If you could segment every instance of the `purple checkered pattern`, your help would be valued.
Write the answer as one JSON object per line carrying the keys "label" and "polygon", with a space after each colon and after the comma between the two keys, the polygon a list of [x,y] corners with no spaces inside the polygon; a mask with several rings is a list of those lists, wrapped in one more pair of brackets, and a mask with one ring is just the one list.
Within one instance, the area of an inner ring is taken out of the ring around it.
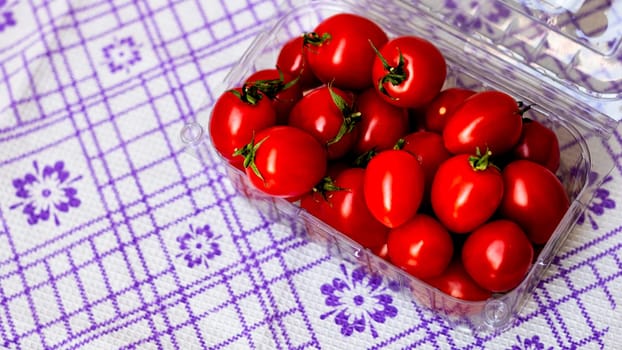
{"label": "purple checkered pattern", "polygon": [[[444,320],[408,300],[391,285],[352,263],[328,255],[324,247],[305,240],[301,223],[277,222],[258,210],[233,188],[221,165],[209,150],[190,157],[179,140],[180,128],[210,107],[220,90],[223,78],[267,21],[287,6],[275,0],[172,0],[166,1],[0,0],[0,346],[9,349],[334,349],[365,348],[480,349],[612,349],[622,342],[622,293],[622,222],[615,214],[622,195],[622,134],[619,129],[604,146],[606,156],[615,161],[615,169],[597,190],[595,198],[523,310],[515,326],[503,333],[472,335],[449,327]],[[358,312],[358,321],[352,323],[338,316]]]}

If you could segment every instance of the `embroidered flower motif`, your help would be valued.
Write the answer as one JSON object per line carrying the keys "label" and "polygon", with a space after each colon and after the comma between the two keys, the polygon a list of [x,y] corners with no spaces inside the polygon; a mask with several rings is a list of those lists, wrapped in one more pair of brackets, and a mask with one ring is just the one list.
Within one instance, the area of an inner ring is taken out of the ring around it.
{"label": "embroidered flower motif", "polygon": [[[513,345],[510,350],[545,350],[545,346],[540,340],[538,335],[535,335],[530,338],[523,339],[517,334],[516,339],[519,345]],[[553,346],[546,348],[546,350],[552,350]]]}
{"label": "embroidered flower motif", "polygon": [[12,4],[7,4],[7,0],[0,0],[0,32],[3,32],[7,28],[11,26],[15,26],[16,22],[14,18],[13,12],[11,8],[16,2]]}
{"label": "embroidered flower motif", "polygon": [[349,275],[345,265],[341,263],[341,269],[343,273],[343,278],[334,278],[332,282],[323,284],[320,288],[321,293],[326,296],[325,303],[331,310],[321,315],[322,320],[334,315],[334,323],[341,327],[341,335],[350,336],[355,332],[362,333],[369,327],[369,331],[374,338],[379,337],[373,323],[383,324],[389,318],[395,317],[398,313],[398,309],[392,305],[393,299],[383,282],[382,276],[375,274],[368,274],[365,267],[356,268]]}
{"label": "embroidered flower motif", "polygon": [[183,257],[186,261],[188,267],[192,268],[202,264],[207,268],[209,268],[208,261],[209,261],[222,254],[219,245],[216,241],[221,238],[221,235],[215,236],[209,225],[205,225],[196,229],[191,225],[188,226],[190,231],[176,238],[179,244],[179,248],[182,252],[177,255],[177,257]]}
{"label": "embroidered flower motif", "polygon": [[[593,230],[597,230],[599,227],[596,218],[602,216],[606,210],[616,208],[616,203],[610,196],[610,191],[604,188],[603,188],[605,184],[613,180],[612,176],[608,175],[603,181],[600,187],[595,190],[594,198],[586,210],[578,217],[577,223],[581,225],[588,221],[590,223]],[[589,177],[589,182],[591,185],[595,181],[596,173],[592,172]]]}
{"label": "embroidered flower motif", "polygon": [[56,225],[60,225],[58,214],[67,212],[72,208],[76,208],[80,206],[81,202],[77,195],[77,189],[71,186],[83,177],[81,176],[70,178],[70,173],[64,169],[64,161],[58,161],[52,166],[46,165],[41,169],[36,161],[33,162],[34,172],[25,174],[23,178],[14,179],[12,183],[16,191],[15,195],[21,200],[9,208],[13,210],[21,207],[23,213],[27,215],[27,221],[30,225],[34,225],[40,221],[46,221],[52,216]]}
{"label": "embroidered flower motif", "polygon": [[115,73],[119,71],[124,71],[128,74],[131,67],[142,60],[140,53],[141,44],[136,44],[132,36],[130,36],[119,39],[115,38],[113,42],[103,47],[102,51],[105,58],[104,62],[108,67],[111,73]]}
{"label": "embroidered flower motif", "polygon": [[[498,23],[507,18],[511,15],[510,11],[506,7],[499,3],[495,2],[490,7],[488,3],[483,7],[479,2],[474,1],[445,0],[445,8],[451,11],[451,13],[455,15],[453,19],[453,24],[459,27],[480,30],[484,29],[491,34],[494,33],[494,30],[484,19],[494,23]],[[477,11],[482,12],[474,17],[470,17],[464,14],[473,13]]]}

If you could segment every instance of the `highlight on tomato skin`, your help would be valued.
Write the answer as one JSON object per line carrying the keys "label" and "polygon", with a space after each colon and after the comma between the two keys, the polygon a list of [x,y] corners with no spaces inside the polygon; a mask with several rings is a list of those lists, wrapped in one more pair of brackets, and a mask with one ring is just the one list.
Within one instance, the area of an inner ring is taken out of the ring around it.
{"label": "highlight on tomato skin", "polygon": [[298,77],[301,88],[304,91],[317,86],[321,85],[321,83],[313,73],[307,62],[306,62],[304,42],[304,37],[300,35],[289,40],[283,45],[279,52],[276,63],[276,67],[284,72],[288,73],[294,77]]}
{"label": "highlight on tomato skin", "polygon": [[234,153],[245,146],[254,134],[268,127],[275,125],[277,121],[277,115],[270,100],[262,93],[245,86],[231,89],[223,93],[217,100],[212,110],[208,128],[212,143],[219,154],[235,167],[242,169],[242,158],[235,156]]}
{"label": "highlight on tomato skin", "polygon": [[489,150],[495,156],[504,154],[509,151],[517,144],[522,132],[522,117],[518,102],[511,96],[504,92],[496,90],[488,90],[478,92],[464,100],[455,110],[446,122],[443,131],[443,137],[446,148],[453,154],[471,153],[478,149],[483,152]]}
{"label": "highlight on tomato skin", "polygon": [[533,260],[534,248],[525,233],[517,223],[506,219],[499,219],[485,223],[470,234],[463,245],[461,259],[466,271],[478,285],[492,292],[507,292],[518,286],[526,276]]}
{"label": "highlight on tomato skin", "polygon": [[364,192],[366,204],[374,217],[388,227],[395,228],[405,223],[416,214],[421,204],[425,187],[425,176],[421,165],[415,156],[404,150],[391,149],[380,152],[371,159],[367,165],[364,182]]}
{"label": "highlight on tomato skin", "polygon": [[387,244],[387,253],[391,262],[416,277],[422,279],[431,278],[439,275],[444,272],[451,260],[454,252],[453,242],[449,233],[442,224],[432,217],[424,214],[418,214],[402,225],[392,229],[389,233]]}
{"label": "highlight on tomato skin", "polygon": [[374,22],[364,17],[349,13],[339,13],[325,19],[315,27],[312,32],[304,34],[305,56],[306,61],[316,77],[324,84],[332,84],[336,87],[349,90],[360,91],[372,86],[371,70],[375,57],[375,53],[370,45],[370,41],[377,47],[383,47],[388,40],[388,34]]}
{"label": "highlight on tomato skin", "polygon": [[322,180],[313,191],[304,196],[301,201],[301,207],[310,213],[366,248],[376,251],[381,251],[386,242],[389,228],[376,220],[367,207],[363,192],[365,169],[353,167],[345,167],[339,164],[331,166],[328,171],[329,175]]}
{"label": "highlight on tomato skin", "polygon": [[312,135],[300,129],[289,126],[273,126],[262,130],[252,137],[249,143],[236,153],[244,159],[245,171],[250,182],[255,188],[267,194],[277,197],[286,198],[297,197],[309,192],[325,175],[327,166],[327,154],[323,145]]}
{"label": "highlight on tomato skin", "polygon": [[450,87],[443,90],[427,105],[423,109],[423,120],[425,129],[429,131],[442,133],[446,123],[453,113],[464,101],[466,99],[476,93],[475,91],[457,87]]}
{"label": "highlight on tomato skin", "polygon": [[544,166],[535,162],[527,160],[515,160],[505,167],[502,174],[505,191],[500,207],[501,215],[518,223],[525,231],[530,240],[537,245],[546,244],[570,207],[570,199],[563,185],[557,176]]}
{"label": "highlight on tomato skin", "polygon": [[490,152],[483,155],[477,156],[466,154],[455,155],[441,163],[434,177],[431,190],[431,202],[434,213],[439,219],[451,232],[459,234],[468,234],[491,218],[497,211],[503,197],[504,189],[503,179],[500,170],[490,163]]}
{"label": "highlight on tomato skin", "polygon": [[521,136],[519,140],[512,151],[512,156],[516,159],[527,159],[543,165],[554,173],[556,173],[560,166],[560,152],[559,141],[553,130],[539,122],[535,120],[524,118],[523,126]]}
{"label": "highlight on tomato skin", "polygon": [[373,46],[376,53],[371,72],[372,81],[379,95],[388,102],[402,108],[420,108],[430,103],[441,90],[447,75],[447,66],[444,56],[437,46],[422,37],[410,35],[411,36],[400,36],[390,39],[383,47]]}

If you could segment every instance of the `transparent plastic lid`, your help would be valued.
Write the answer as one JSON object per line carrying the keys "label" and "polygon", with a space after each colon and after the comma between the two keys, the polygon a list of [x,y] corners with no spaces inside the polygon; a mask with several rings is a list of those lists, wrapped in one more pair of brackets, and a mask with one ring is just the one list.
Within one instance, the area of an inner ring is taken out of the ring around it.
{"label": "transparent plastic lid", "polygon": [[622,0],[512,0],[494,1],[422,0],[417,5],[413,2],[401,1],[402,5],[410,7],[422,5],[444,22],[459,30],[473,45],[488,46],[488,50],[497,50],[504,53],[525,70],[530,70],[542,80],[565,92],[579,104],[590,106],[603,115],[592,113],[580,116],[589,124],[607,133],[612,130],[622,116]]}

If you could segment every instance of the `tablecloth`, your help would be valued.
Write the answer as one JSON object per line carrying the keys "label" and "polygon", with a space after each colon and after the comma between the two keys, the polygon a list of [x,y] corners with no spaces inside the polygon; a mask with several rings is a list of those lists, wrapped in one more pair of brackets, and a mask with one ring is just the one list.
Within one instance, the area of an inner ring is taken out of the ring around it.
{"label": "tablecloth", "polygon": [[[457,330],[360,266],[329,254],[323,246],[306,240],[299,222],[274,222],[235,190],[218,160],[208,151],[202,159],[188,155],[179,139],[180,130],[198,114],[207,110],[216,98],[223,78],[267,21],[285,9],[274,0],[108,0],[0,0],[0,347],[11,349],[392,349],[616,349],[622,341],[622,219],[619,214],[622,178],[622,133],[617,129],[604,146],[616,166],[595,192],[595,197],[510,330],[499,333],[472,334]],[[609,3],[613,14],[622,14],[618,0]]]}

